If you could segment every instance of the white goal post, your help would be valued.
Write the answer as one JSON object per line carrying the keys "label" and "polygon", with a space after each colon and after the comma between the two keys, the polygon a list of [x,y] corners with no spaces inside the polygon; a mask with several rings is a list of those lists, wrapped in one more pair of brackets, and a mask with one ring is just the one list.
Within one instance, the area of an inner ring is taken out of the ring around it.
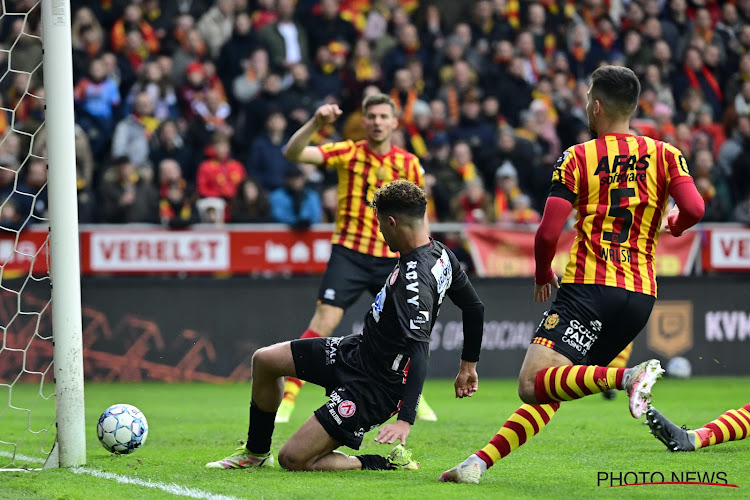
{"label": "white goal post", "polygon": [[82,333],[79,244],[75,149],[70,0],[42,0],[42,30],[44,87],[45,91],[48,170],[50,276],[52,287],[52,326],[54,346],[54,365],[58,460],[60,467],[84,465],[86,461],[84,407]]}
{"label": "white goal post", "polygon": [[85,465],[86,459],[77,185],[74,114],[70,0],[25,0],[11,2],[3,1],[0,17],[5,36],[0,45],[0,127],[0,470],[16,470]]}

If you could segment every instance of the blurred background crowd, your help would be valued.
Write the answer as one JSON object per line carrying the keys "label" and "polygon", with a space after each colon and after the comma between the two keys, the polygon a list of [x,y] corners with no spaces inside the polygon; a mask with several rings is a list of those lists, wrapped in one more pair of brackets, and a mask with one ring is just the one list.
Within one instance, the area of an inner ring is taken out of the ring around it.
{"label": "blurred background crowd", "polygon": [[[78,179],[80,221],[86,223],[160,222],[178,228],[197,222],[236,223],[282,222],[297,227],[335,219],[337,198],[335,173],[286,160],[280,150],[291,134],[323,103],[337,103],[345,111],[339,122],[318,132],[313,143],[363,138],[360,105],[363,96],[382,90],[394,99],[401,123],[393,143],[418,155],[425,170],[432,221],[537,223],[548,191],[552,166],[565,147],[590,139],[585,110],[589,74],[602,63],[630,66],[641,79],[642,92],[632,131],[673,143],[683,152],[706,204],[705,221],[750,221],[750,0],[487,0],[460,2],[445,0],[75,0],[72,21]],[[11,70],[0,83],[4,113],[0,113],[0,191],[11,197],[0,215],[4,227],[25,219],[25,214],[44,215],[46,173],[41,129],[43,91],[40,72],[23,65],[40,51],[38,6],[29,16],[4,15],[0,24],[1,60]],[[17,10],[33,1],[17,0]]]}

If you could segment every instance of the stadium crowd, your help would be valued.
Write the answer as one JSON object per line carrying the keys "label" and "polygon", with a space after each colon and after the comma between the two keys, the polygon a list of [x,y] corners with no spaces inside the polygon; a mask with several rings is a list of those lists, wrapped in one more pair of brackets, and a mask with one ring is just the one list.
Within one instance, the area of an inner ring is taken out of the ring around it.
{"label": "stadium crowd", "polygon": [[[750,1],[704,0],[484,0],[468,2],[401,0],[108,0],[73,1],[72,25],[79,202],[81,223],[161,222],[177,228],[197,222],[284,222],[299,228],[336,217],[336,174],[286,160],[280,150],[290,136],[322,103],[338,103],[345,115],[315,136],[314,143],[363,138],[360,105],[363,96],[380,90],[394,99],[401,122],[393,143],[417,155],[425,169],[432,221],[537,223],[549,186],[552,167],[563,149],[590,138],[585,111],[588,74],[604,62],[631,67],[641,79],[642,93],[632,130],[676,145],[683,153],[707,206],[704,221],[750,221]],[[2,80],[0,130],[6,136],[0,146],[0,188],[13,202],[3,205],[0,224],[7,227],[31,211],[43,217],[45,192],[32,199],[47,179],[43,161],[26,161],[29,151],[40,156],[43,140],[28,141],[41,119],[43,90],[39,72],[22,65],[39,51],[39,8],[28,17],[6,15],[0,25],[3,64],[8,65],[8,50],[12,45],[13,71]],[[18,7],[35,2],[17,0]]]}

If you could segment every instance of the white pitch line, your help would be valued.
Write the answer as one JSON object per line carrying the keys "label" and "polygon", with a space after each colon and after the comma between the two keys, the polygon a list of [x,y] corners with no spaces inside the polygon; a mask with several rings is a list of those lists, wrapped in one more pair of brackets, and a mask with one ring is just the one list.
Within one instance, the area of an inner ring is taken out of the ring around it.
{"label": "white pitch line", "polygon": [[15,457],[16,460],[21,461],[29,462],[44,463],[46,459],[42,459],[38,457],[35,457],[18,454],[13,454],[9,452],[0,451],[0,456],[11,458]]}
{"label": "white pitch line", "polygon": [[122,484],[131,484],[144,487],[158,489],[178,496],[201,499],[212,500],[243,500],[237,497],[212,493],[179,485],[174,483],[160,483],[102,471],[83,467],[75,467],[68,470],[74,473],[79,474],[87,474],[95,477],[114,480]]}

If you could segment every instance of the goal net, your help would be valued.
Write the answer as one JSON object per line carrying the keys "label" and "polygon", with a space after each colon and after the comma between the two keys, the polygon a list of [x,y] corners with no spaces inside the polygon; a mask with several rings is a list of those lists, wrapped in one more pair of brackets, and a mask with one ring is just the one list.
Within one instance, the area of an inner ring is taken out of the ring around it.
{"label": "goal net", "polygon": [[[50,263],[64,267],[67,261],[54,255],[57,249],[71,247],[54,221],[63,190],[53,188],[53,182],[70,182],[69,175],[52,174],[53,169],[70,162],[60,144],[60,132],[72,134],[72,80],[67,84],[70,74],[48,74],[45,80],[70,91],[70,103],[53,102],[52,91],[45,93],[43,69],[48,73],[49,48],[50,42],[41,38],[55,22],[58,33],[70,39],[69,0],[3,0],[0,4],[0,358],[0,469],[39,468],[48,460],[59,438],[60,402],[65,406],[65,396],[56,395],[56,382],[63,381],[57,391],[69,392],[69,369],[53,362],[60,349],[69,347],[68,331],[57,326],[65,319],[74,332],[80,321],[80,285],[76,282],[70,291],[78,297],[77,321],[56,312],[55,337],[53,342],[53,284],[63,289],[69,288],[61,274],[58,282]],[[49,126],[53,116],[60,118],[60,104],[70,105],[70,121],[60,120],[56,127]],[[68,225],[75,242],[75,257],[77,261],[77,224]],[[75,208],[75,177],[67,191]],[[82,386],[72,391],[82,407]],[[60,100],[60,89],[55,89],[55,100]],[[70,41],[62,50],[70,54]],[[75,176],[74,151],[73,156],[72,171]],[[78,274],[78,266],[75,262],[73,271]],[[71,206],[70,199],[61,205]],[[70,365],[76,371],[75,361]]]}

